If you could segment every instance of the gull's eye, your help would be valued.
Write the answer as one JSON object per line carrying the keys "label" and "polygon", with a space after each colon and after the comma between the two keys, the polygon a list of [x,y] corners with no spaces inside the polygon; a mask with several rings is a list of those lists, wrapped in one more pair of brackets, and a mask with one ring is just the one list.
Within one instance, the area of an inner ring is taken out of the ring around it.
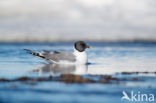
{"label": "gull's eye", "polygon": [[86,45],[83,43],[80,44],[84,49]]}

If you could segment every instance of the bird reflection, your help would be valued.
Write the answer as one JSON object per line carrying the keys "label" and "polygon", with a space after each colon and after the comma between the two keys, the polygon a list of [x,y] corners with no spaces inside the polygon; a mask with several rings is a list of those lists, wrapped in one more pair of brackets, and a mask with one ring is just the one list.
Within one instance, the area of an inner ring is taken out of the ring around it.
{"label": "bird reflection", "polygon": [[59,64],[45,64],[41,65],[34,69],[33,72],[38,72],[40,76],[42,73],[53,73],[68,74],[76,74],[80,75],[88,73],[87,72],[87,65],[80,65],[76,64],[78,65],[73,65]]}

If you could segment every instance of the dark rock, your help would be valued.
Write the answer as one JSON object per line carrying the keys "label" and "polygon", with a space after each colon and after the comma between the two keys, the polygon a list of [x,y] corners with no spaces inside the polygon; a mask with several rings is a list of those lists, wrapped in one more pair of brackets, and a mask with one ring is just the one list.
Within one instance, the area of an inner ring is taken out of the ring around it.
{"label": "dark rock", "polygon": [[120,74],[130,74],[128,75],[132,74],[136,74],[136,72],[123,72]]}
{"label": "dark rock", "polygon": [[92,83],[95,81],[92,80],[87,78],[83,78],[79,75],[65,74],[64,74],[60,76],[59,81],[61,81],[67,83]]}
{"label": "dark rock", "polygon": [[17,78],[16,81],[24,81],[31,80],[31,78],[25,77],[19,77],[21,78]]}
{"label": "dark rock", "polygon": [[11,80],[4,78],[0,78],[0,82],[9,82]]}

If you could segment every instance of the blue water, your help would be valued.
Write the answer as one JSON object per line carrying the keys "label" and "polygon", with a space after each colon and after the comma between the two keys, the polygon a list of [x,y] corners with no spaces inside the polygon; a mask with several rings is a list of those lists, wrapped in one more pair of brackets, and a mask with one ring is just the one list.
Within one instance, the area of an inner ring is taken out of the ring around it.
{"label": "blue water", "polygon": [[[45,61],[35,57],[25,52],[23,49],[29,49],[40,52],[42,50],[52,50],[50,51],[59,50],[63,50],[71,52],[73,51],[73,42],[67,43],[0,43],[0,78],[14,79],[25,76],[34,78],[43,77],[47,77],[50,75],[57,76],[61,74],[68,74],[68,73],[76,75],[77,74],[94,80],[98,80],[101,76],[106,75],[110,75],[114,77],[121,78],[134,78],[144,79],[140,81],[121,81],[118,83],[105,84],[97,83],[89,83],[77,84],[79,83],[68,84],[57,81],[46,81],[38,82],[34,84],[22,82],[0,82],[0,102],[5,103],[59,103],[121,103],[129,103],[127,100],[121,101],[122,96],[123,96],[122,92],[124,91],[130,95],[131,91],[133,91],[137,94],[138,92],[144,94],[154,94],[156,97],[156,74],[153,73],[156,72],[156,43],[148,42],[119,42],[111,43],[107,42],[101,43],[91,42],[87,44],[94,46],[93,49],[87,50],[89,65],[85,67],[82,66],[78,67],[77,66],[69,69],[71,67],[63,67],[55,69],[50,67],[48,68],[49,64]],[[129,74],[122,74],[122,72],[149,72],[147,73],[127,75]],[[152,103],[156,103],[156,99],[154,102],[147,102]]]}

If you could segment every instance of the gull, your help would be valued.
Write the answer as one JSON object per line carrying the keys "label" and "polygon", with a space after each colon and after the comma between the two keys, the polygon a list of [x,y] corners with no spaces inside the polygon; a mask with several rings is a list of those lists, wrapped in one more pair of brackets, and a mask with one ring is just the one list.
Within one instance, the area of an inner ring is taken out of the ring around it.
{"label": "gull", "polygon": [[85,50],[88,48],[92,48],[92,47],[87,45],[84,41],[77,41],[76,43],[75,41],[74,47],[74,51],[73,53],[64,51],[52,51],[54,52],[48,51],[42,51],[41,53],[32,51],[32,50],[27,49],[23,49],[25,50],[29,53],[35,56],[43,59],[49,62],[49,63],[64,64],[87,64],[88,60],[87,55]]}

